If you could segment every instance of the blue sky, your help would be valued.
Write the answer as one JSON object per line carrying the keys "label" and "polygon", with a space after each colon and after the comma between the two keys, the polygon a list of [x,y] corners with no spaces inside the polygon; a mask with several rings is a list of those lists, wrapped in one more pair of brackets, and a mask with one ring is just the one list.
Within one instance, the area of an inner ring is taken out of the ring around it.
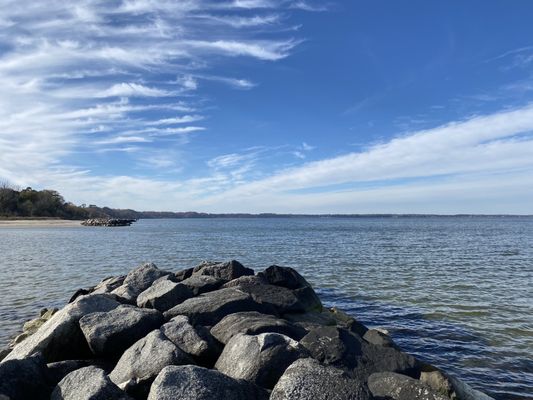
{"label": "blue sky", "polygon": [[420,1],[400,1],[188,0],[54,1],[40,2],[0,0],[0,178],[23,187],[56,188],[71,202],[150,210],[229,212],[354,213],[533,213],[533,4],[529,1]]}

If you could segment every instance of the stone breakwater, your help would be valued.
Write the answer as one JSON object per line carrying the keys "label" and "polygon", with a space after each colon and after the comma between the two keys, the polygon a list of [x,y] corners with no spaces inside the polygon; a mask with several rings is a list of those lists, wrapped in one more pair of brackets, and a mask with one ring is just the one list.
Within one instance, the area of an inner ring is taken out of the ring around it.
{"label": "stone breakwater", "polygon": [[137,399],[186,400],[363,400],[378,399],[411,400],[490,400],[487,395],[400,350],[386,333],[367,328],[352,317],[336,309],[326,309],[308,282],[292,268],[273,266],[257,273],[236,261],[224,262],[205,262],[195,267],[175,272],[161,270],[153,264],[142,265],[125,276],[106,278],[94,287],[78,290],[62,310],[43,310],[38,318],[25,324],[24,330],[0,356],[0,400],[38,400],[42,399],[89,400]]}
{"label": "stone breakwater", "polygon": [[114,227],[129,226],[133,223],[137,221],[136,219],[129,219],[107,218],[94,218],[92,219],[88,219],[83,221],[80,225],[87,226],[93,226]]}

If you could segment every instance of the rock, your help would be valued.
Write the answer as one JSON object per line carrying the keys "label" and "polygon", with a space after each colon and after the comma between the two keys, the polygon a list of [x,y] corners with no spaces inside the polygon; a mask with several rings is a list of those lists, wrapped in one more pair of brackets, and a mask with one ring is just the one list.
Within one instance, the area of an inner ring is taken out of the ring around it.
{"label": "rock", "polygon": [[431,366],[427,367],[428,371],[422,371],[420,375],[420,382],[428,386],[437,393],[446,397],[447,398],[457,400],[494,400],[493,398],[479,391],[474,389],[467,384]]}
{"label": "rock", "polygon": [[359,322],[354,318],[350,316],[344,312],[336,308],[331,308],[329,311],[332,317],[336,319],[338,325],[345,328],[361,337],[368,331],[368,328]]}
{"label": "rock", "polygon": [[186,316],[177,316],[161,327],[161,332],[173,343],[203,366],[212,366],[222,351],[221,346],[214,340],[212,336],[206,328],[202,326],[193,327]]}
{"label": "rock", "polygon": [[121,276],[117,277],[109,277],[102,280],[99,284],[95,286],[93,292],[91,292],[95,294],[100,293],[110,293],[114,290],[121,286],[124,282],[126,276]]}
{"label": "rock", "polygon": [[220,342],[225,344],[234,336],[239,333],[253,335],[269,332],[274,333],[280,333],[298,341],[307,334],[306,330],[283,319],[278,318],[272,315],[264,314],[253,311],[248,312],[240,312],[228,315],[221,320],[221,321],[211,328],[211,334]]}
{"label": "rock", "polygon": [[232,280],[222,285],[222,288],[235,287],[239,286],[240,285],[259,285],[268,284],[268,283],[264,277],[256,275],[246,275]]}
{"label": "rock", "polygon": [[109,376],[110,380],[120,387],[127,387],[126,391],[132,395],[147,395],[151,384],[163,368],[170,365],[179,365],[192,363],[191,359],[159,330],[155,330],[143,338],[138,341],[126,350]]}
{"label": "rock", "polygon": [[364,384],[357,380],[351,378],[343,371],[333,367],[321,365],[318,361],[309,358],[305,359],[299,359],[289,366],[273,389],[269,400],[369,400],[373,398]]}
{"label": "rock", "polygon": [[305,291],[297,292],[304,289],[291,290],[283,287],[268,284],[266,285],[257,285],[243,284],[237,287],[243,291],[249,293],[256,302],[275,308],[277,312],[281,314],[285,313],[304,312],[314,310],[320,310],[322,306],[319,300],[315,302],[316,295],[312,295],[313,291],[311,288],[305,289]]}
{"label": "rock", "polygon": [[364,334],[363,339],[372,344],[382,346],[389,347],[398,348],[390,336],[383,333],[382,331],[374,329],[370,329]]}
{"label": "rock", "polygon": [[288,267],[282,267],[274,265],[269,267],[262,272],[258,273],[258,275],[265,278],[268,283],[290,289],[296,289],[308,286],[311,286],[297,271],[292,268]]}
{"label": "rock", "polygon": [[435,392],[428,386],[417,380],[401,374],[389,372],[373,373],[368,379],[368,386],[373,396],[381,398],[383,397],[388,399],[399,400],[449,400],[449,398]]}
{"label": "rock", "polygon": [[132,400],[107,377],[102,369],[92,366],[90,366],[73,371],[60,381],[52,393],[50,400]]}
{"label": "rock", "polygon": [[474,389],[464,382],[456,378],[449,376],[448,378],[453,387],[455,393],[458,400],[494,400],[493,398],[475,389]]}
{"label": "rock", "polygon": [[266,388],[272,389],[287,367],[297,359],[305,356],[306,352],[297,342],[287,336],[276,333],[264,333],[257,335],[250,335],[238,334],[232,337],[225,346],[221,355],[215,364],[215,368],[221,372],[235,379],[244,379]]}
{"label": "rock", "polygon": [[89,366],[97,366],[105,370],[108,368],[108,363],[102,360],[64,360],[66,361],[61,361],[47,364],[47,373],[49,382],[54,386],[55,386],[66,376],[70,373],[76,370]]}
{"label": "rock", "polygon": [[69,304],[51,317],[37,332],[14,348],[4,360],[19,359],[27,357],[37,352],[41,352],[46,362],[62,361],[63,360],[85,358],[89,357],[91,354],[86,341],[78,323],[83,316],[90,313],[99,312],[106,312],[116,308],[121,304],[107,295],[96,294],[94,295],[83,296],[73,303]]}
{"label": "rock", "polygon": [[137,303],[138,307],[153,308],[163,312],[179,304],[189,298],[193,297],[193,292],[186,286],[182,284],[173,282],[165,278],[161,278],[157,281],[154,284],[137,296]]}
{"label": "rock", "polygon": [[238,312],[247,311],[265,311],[267,308],[253,300],[250,295],[236,288],[226,288],[203,294],[197,297],[191,298],[176,306],[164,313],[166,319],[168,320],[179,315],[183,315],[187,316],[193,325],[212,325],[217,323],[227,315]]}
{"label": "rock", "polygon": [[166,275],[170,275],[170,272],[163,271],[159,269],[152,263],[147,263],[138,267],[129,273],[124,280],[123,284],[111,292],[133,303],[135,302],[138,295],[151,286],[154,281]]}
{"label": "rock", "polygon": [[175,277],[177,282],[180,282],[192,276],[192,275],[194,268],[189,268],[178,271],[174,275]]}
{"label": "rock", "polygon": [[367,379],[372,373],[379,372],[394,372],[412,377],[418,380],[421,370],[421,365],[414,357],[395,348],[371,344],[364,342],[362,344],[362,351],[363,355],[358,360],[357,365],[353,373],[361,379]]}
{"label": "rock", "polygon": [[185,285],[192,291],[194,296],[205,293],[213,291],[219,289],[223,285],[225,281],[221,279],[210,276],[204,275],[194,275],[182,281],[181,284]]}
{"label": "rock", "polygon": [[188,366],[170,366],[163,369],[152,385],[148,398],[148,400],[211,400],[215,399],[234,400],[267,400],[269,397],[267,391],[256,386],[244,380],[236,380],[225,375],[217,371],[190,365]]}
{"label": "rock", "polygon": [[328,310],[323,310],[322,312],[318,312],[314,311],[303,313],[287,313],[283,314],[283,318],[296,324],[304,328],[309,330],[316,327],[321,326],[337,326],[337,321],[331,314]]}
{"label": "rock", "polygon": [[317,326],[310,331],[300,342],[310,353],[313,358],[327,365],[331,365],[339,368],[352,369],[357,365],[358,361],[362,355],[362,348],[361,339],[355,336],[345,329],[334,326]]}
{"label": "rock", "polygon": [[12,348],[8,347],[1,349],[0,350],[0,362],[6,358],[8,354],[12,351]]}
{"label": "rock", "polygon": [[146,335],[153,330],[159,328],[163,322],[163,318],[160,312],[155,310],[141,309],[132,306],[122,305],[108,312],[99,312],[86,315],[80,319],[79,323],[88,344],[93,353],[98,356],[103,356],[116,357],[138,340]]}
{"label": "rock", "polygon": [[225,281],[230,281],[237,278],[242,277],[240,276],[254,275],[254,271],[252,269],[244,267],[242,264],[235,260],[230,260],[232,261],[221,263],[205,263],[195,267],[193,271],[193,275],[206,275],[221,279]]}
{"label": "rock", "polygon": [[48,399],[50,392],[47,382],[46,365],[42,356],[39,354],[20,360],[17,359],[6,361],[0,364],[0,399],[17,400],[33,400]]}

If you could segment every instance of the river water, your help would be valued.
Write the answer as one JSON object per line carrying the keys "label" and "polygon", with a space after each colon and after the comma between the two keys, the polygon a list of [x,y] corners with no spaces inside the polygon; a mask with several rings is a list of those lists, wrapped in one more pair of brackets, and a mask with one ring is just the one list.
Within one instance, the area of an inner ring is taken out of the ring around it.
{"label": "river water", "polygon": [[175,270],[192,266],[203,260],[237,259],[247,266],[259,270],[273,264],[295,267],[312,283],[326,305],[340,307],[368,326],[386,328],[403,349],[454,374],[498,399],[533,399],[533,217],[478,217],[322,218],[142,220],[130,227],[118,228],[79,227],[53,228],[0,228],[0,348],[20,329],[22,321],[35,317],[41,307],[62,306],[77,288],[95,284],[105,276],[123,274],[143,261],[152,261],[162,269]]}

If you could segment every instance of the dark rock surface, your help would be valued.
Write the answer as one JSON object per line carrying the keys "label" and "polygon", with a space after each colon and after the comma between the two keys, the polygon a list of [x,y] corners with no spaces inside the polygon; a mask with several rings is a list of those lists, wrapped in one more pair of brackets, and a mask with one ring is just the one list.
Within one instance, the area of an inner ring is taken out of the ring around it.
{"label": "dark rock surface", "polygon": [[122,305],[113,310],[106,312],[99,312],[86,315],[80,319],[79,324],[93,354],[100,356],[116,357],[138,340],[146,335],[151,331],[160,327],[163,322],[163,316],[157,310],[141,309],[132,306]]}
{"label": "dark rock surface", "polygon": [[152,263],[147,263],[138,267],[129,273],[124,280],[123,284],[111,292],[135,304],[137,296],[152,285],[154,281],[166,275],[172,274],[169,272],[163,271],[158,268]]}
{"label": "dark rock surface", "polygon": [[170,366],[163,369],[154,382],[151,388],[148,398],[150,400],[212,400],[216,399],[233,400],[267,400],[269,397],[267,391],[256,386],[249,382],[242,380],[236,380],[225,375],[217,371],[195,366]]}
{"label": "dark rock surface", "polygon": [[269,389],[273,388],[287,367],[299,358],[303,357],[308,354],[298,342],[286,336],[275,333],[264,333],[257,335],[248,335],[238,334],[229,340],[224,349],[215,366],[216,369],[233,378],[246,380]]}
{"label": "dark rock surface", "polygon": [[230,281],[238,278],[242,276],[250,275],[254,275],[254,271],[252,269],[244,267],[242,264],[235,260],[232,260],[228,262],[218,263],[209,263],[201,264],[194,269],[193,274],[202,275],[206,275],[221,279],[225,281]]}
{"label": "dark rock surface", "polygon": [[187,287],[192,291],[194,296],[205,293],[213,291],[219,289],[223,285],[225,281],[221,279],[206,275],[194,275],[180,282]]}
{"label": "dark rock surface", "polygon": [[273,389],[269,400],[370,400],[372,397],[368,390],[362,382],[351,378],[343,371],[333,367],[321,365],[318,361],[309,358],[297,360],[289,366]]}
{"label": "dark rock surface", "polygon": [[257,274],[265,278],[267,282],[273,285],[281,286],[290,289],[296,289],[308,286],[310,285],[297,271],[292,268],[288,267],[282,267],[274,265]]}
{"label": "dark rock surface", "polygon": [[55,388],[50,398],[52,400],[133,400],[114,384],[110,380],[102,369],[93,366],[89,366],[74,371],[67,375]]}
{"label": "dark rock surface", "polygon": [[19,360],[10,360],[0,364],[0,399],[23,400],[36,399],[34,400],[48,399],[50,392],[47,380],[47,369],[42,355],[34,355],[34,356]]}
{"label": "dark rock surface", "polygon": [[221,321],[211,328],[211,334],[220,342],[224,344],[228,342],[232,337],[239,333],[253,335],[267,332],[284,334],[295,340],[299,340],[307,334],[306,330],[283,319],[274,316],[253,311],[249,312],[238,312],[224,317]]}
{"label": "dark rock surface", "polygon": [[310,311],[315,310],[320,311],[322,307],[320,300],[314,301],[318,299],[311,288],[291,290],[283,287],[267,284],[263,285],[251,284],[240,284],[237,288],[251,295],[254,300],[259,303],[275,309],[279,314]]}
{"label": "dark rock surface", "polygon": [[448,400],[446,396],[437,393],[428,386],[417,380],[400,374],[389,372],[373,373],[368,379],[368,386],[373,396],[381,398],[389,398],[395,400]]}
{"label": "dark rock surface", "polygon": [[234,287],[242,285],[259,285],[268,284],[268,282],[262,276],[256,275],[246,275],[232,280],[226,283],[221,287],[223,288]]}
{"label": "dark rock surface", "polygon": [[264,306],[256,302],[249,294],[242,291],[237,288],[228,288],[209,292],[187,300],[164,313],[166,319],[170,319],[176,316],[181,315],[186,315],[193,324],[208,325],[214,325],[227,315],[244,311],[261,311],[266,310]]}

